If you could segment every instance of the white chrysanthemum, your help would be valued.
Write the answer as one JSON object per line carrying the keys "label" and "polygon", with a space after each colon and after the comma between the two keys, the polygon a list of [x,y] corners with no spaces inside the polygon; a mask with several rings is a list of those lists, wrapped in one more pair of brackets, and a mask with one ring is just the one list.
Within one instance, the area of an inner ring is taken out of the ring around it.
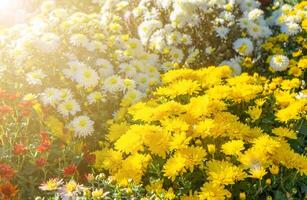
{"label": "white chrysanthemum", "polygon": [[117,92],[123,90],[123,79],[117,75],[112,75],[114,76],[111,76],[106,79],[105,79],[103,87],[104,90],[111,93]]}
{"label": "white chrysanthemum", "polygon": [[76,137],[85,137],[91,135],[94,131],[94,121],[92,121],[88,116],[82,115],[84,116],[75,117],[69,124],[69,125],[73,130]]}
{"label": "white chrysanthemum", "polygon": [[281,32],[282,32],[288,35],[292,36],[298,34],[301,30],[301,28],[299,24],[292,22],[288,22],[284,24],[281,27]]}
{"label": "white chrysanthemum", "polygon": [[270,66],[276,71],[283,71],[287,69],[289,65],[289,60],[287,56],[281,55],[275,55],[271,58],[270,62]]}
{"label": "white chrysanthemum", "polygon": [[111,62],[105,59],[101,59],[101,58],[96,60],[96,64],[99,68],[98,70],[99,74],[103,77],[108,77],[114,74],[114,68]]}
{"label": "white chrysanthemum", "polygon": [[135,89],[136,87],[136,82],[134,80],[130,79],[124,79],[123,83],[124,91],[124,92]]}
{"label": "white chrysanthemum", "polygon": [[101,92],[96,91],[91,93],[87,96],[87,100],[89,104],[92,104],[100,102],[104,102],[106,101],[105,96],[102,92]]}
{"label": "white chrysanthemum", "polygon": [[33,71],[26,74],[26,79],[29,84],[34,85],[41,85],[42,83],[42,78],[43,80],[46,76],[47,78],[47,75],[43,73],[41,69],[39,69],[34,71]]}
{"label": "white chrysanthemum", "polygon": [[139,40],[135,38],[130,38],[129,40],[124,43],[127,49],[126,51],[125,51],[127,55],[132,56],[138,57],[139,56],[143,54],[144,50],[143,45],[140,40]]}
{"label": "white chrysanthemum", "polygon": [[261,4],[256,0],[240,0],[240,8],[242,12],[249,11],[255,9],[255,8],[259,8]]}
{"label": "white chrysanthemum", "polygon": [[44,105],[50,105],[54,106],[60,99],[60,90],[55,88],[47,88],[47,90],[46,88],[42,94],[41,92],[41,99]]}
{"label": "white chrysanthemum", "polygon": [[57,109],[59,113],[63,115],[65,117],[69,116],[70,115],[74,116],[76,113],[81,111],[81,110],[80,106],[76,100],[72,99],[69,99],[63,102],[58,105],[58,109]]}
{"label": "white chrysanthemum", "polygon": [[123,102],[130,104],[134,104],[138,102],[144,97],[146,96],[145,93],[140,92],[142,91],[136,90],[132,89],[134,90],[129,90],[125,95],[123,98]]}
{"label": "white chrysanthemum", "polygon": [[179,63],[182,62],[183,58],[184,58],[184,54],[182,50],[178,48],[173,47],[172,49],[171,47],[170,54],[173,62]]}
{"label": "white chrysanthemum", "polygon": [[74,45],[75,46],[79,47],[81,46],[85,47],[89,42],[89,39],[87,38],[88,37],[82,34],[75,34],[71,36],[70,39],[70,43]]}
{"label": "white chrysanthemum", "polygon": [[72,61],[68,62],[68,64],[69,68],[67,68],[63,69],[63,73],[66,77],[71,79],[74,80],[75,80],[75,75],[79,69],[86,68],[86,65],[83,63],[77,60],[74,61]]}
{"label": "white chrysanthemum", "polygon": [[137,88],[141,90],[142,91],[146,91],[146,89],[148,89],[150,82],[151,78],[147,75],[149,74],[143,73],[139,73],[141,74],[138,74],[136,78]]}
{"label": "white chrysanthemum", "polygon": [[246,15],[248,19],[253,21],[258,20],[262,20],[263,18],[264,13],[263,10],[257,8],[255,9],[254,9],[249,12],[244,13],[244,15]]}
{"label": "white chrysanthemum", "polygon": [[46,53],[50,53],[56,51],[60,45],[60,37],[53,33],[45,33],[37,42],[38,47],[44,52]]}
{"label": "white chrysanthemum", "polygon": [[226,39],[228,34],[230,31],[230,29],[226,27],[222,26],[221,27],[217,27],[215,30],[217,34],[217,36],[223,39]]}
{"label": "white chrysanthemum", "polygon": [[65,101],[73,98],[72,91],[70,89],[64,88],[66,89],[61,89],[60,92],[60,100]]}
{"label": "white chrysanthemum", "polygon": [[230,69],[231,67],[233,71],[233,75],[240,75],[242,71],[242,69],[240,65],[235,59],[230,59],[232,60],[224,61],[220,64],[220,66],[224,66],[226,65],[230,67]]}
{"label": "white chrysanthemum", "polygon": [[167,35],[165,30],[163,29],[161,29],[153,33],[151,37],[150,38],[150,47],[156,50],[161,51],[167,46],[166,39],[165,40],[165,35]]}
{"label": "white chrysanthemum", "polygon": [[180,32],[176,31],[172,32],[171,33],[166,35],[166,38],[168,45],[176,45],[180,43],[180,39],[182,38],[182,34]]}
{"label": "white chrysanthemum", "polygon": [[145,21],[140,24],[138,28],[138,33],[141,40],[143,44],[146,44],[151,35],[153,34],[155,30],[162,28],[162,23],[160,21],[156,20],[148,20],[150,21]]}
{"label": "white chrysanthemum", "polygon": [[70,180],[69,182],[65,184],[60,188],[59,189],[60,196],[62,200],[70,200],[79,199],[77,198],[81,195],[84,188],[82,185],[80,185],[73,180]]}
{"label": "white chrysanthemum", "polygon": [[136,68],[132,65],[127,63],[123,63],[119,65],[119,70],[120,68],[119,72],[125,74],[126,77],[130,78],[135,76],[136,74]]}
{"label": "white chrysanthemum", "polygon": [[96,87],[99,82],[99,77],[96,71],[91,68],[87,67],[86,67],[78,70],[75,76],[75,79],[77,83],[81,85],[85,88]]}
{"label": "white chrysanthemum", "polygon": [[241,38],[237,39],[233,44],[233,47],[235,51],[239,53],[239,54],[243,56],[247,56],[252,54],[254,48],[253,44],[251,40],[247,38]]}
{"label": "white chrysanthemum", "polygon": [[256,39],[262,37],[263,37],[263,30],[261,26],[262,25],[260,25],[256,23],[250,22],[248,25],[247,30],[248,34],[254,38]]}

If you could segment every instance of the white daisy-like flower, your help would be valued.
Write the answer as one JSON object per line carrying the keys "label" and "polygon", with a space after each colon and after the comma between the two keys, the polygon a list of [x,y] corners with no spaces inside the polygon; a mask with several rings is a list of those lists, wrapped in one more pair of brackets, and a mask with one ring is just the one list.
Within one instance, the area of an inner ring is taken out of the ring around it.
{"label": "white daisy-like flower", "polygon": [[233,44],[233,47],[235,51],[239,53],[240,55],[245,56],[251,55],[254,49],[254,48],[253,44],[251,40],[247,38],[241,38],[237,39]]}
{"label": "white daisy-like flower", "polygon": [[89,104],[92,104],[100,102],[105,102],[106,100],[105,95],[101,92],[96,91],[91,93],[87,96],[87,100]]}
{"label": "white daisy-like flower", "polygon": [[75,34],[71,36],[70,39],[70,43],[75,46],[79,47],[81,46],[85,47],[89,42],[89,39],[87,38],[88,37],[82,34]]}
{"label": "white daisy-like flower", "polygon": [[262,37],[263,35],[263,30],[261,26],[261,25],[252,22],[248,24],[247,31],[249,35],[256,39]]}
{"label": "white daisy-like flower", "polygon": [[134,90],[133,88],[133,90],[129,90],[125,95],[123,98],[123,101],[128,103],[130,104],[134,104],[140,101],[142,98],[146,96],[145,93],[142,92],[138,90]]}
{"label": "white daisy-like flower", "polygon": [[123,63],[119,65],[119,70],[120,68],[119,72],[125,74],[126,77],[130,78],[135,76],[137,72],[135,71],[137,71],[135,67],[132,65],[127,63]]}
{"label": "white daisy-like flower", "polygon": [[135,89],[136,87],[136,82],[134,80],[130,79],[124,79],[123,84],[124,88],[124,92]]}
{"label": "white daisy-like flower", "polygon": [[114,74],[114,67],[111,62],[105,59],[100,58],[96,60],[96,64],[99,68],[98,70],[99,74],[103,77],[108,77]]}
{"label": "white daisy-like flower", "polygon": [[77,199],[78,196],[82,194],[83,188],[83,186],[77,183],[73,180],[70,180],[70,181],[62,186],[59,190],[60,195],[62,200],[70,200]]}
{"label": "white daisy-like flower", "polygon": [[57,109],[59,113],[60,113],[65,117],[69,116],[70,115],[74,116],[76,113],[81,111],[81,110],[80,106],[76,100],[72,99],[69,99],[63,102],[58,105],[58,109]]}
{"label": "white daisy-like flower", "polygon": [[72,91],[70,89],[64,88],[66,89],[61,89],[60,92],[60,99],[63,101],[68,100],[73,98]]}
{"label": "white daisy-like flower", "polygon": [[149,74],[143,73],[139,73],[137,77],[136,78],[137,88],[142,91],[146,91],[146,90],[149,86],[151,78],[147,75]]}
{"label": "white daisy-like flower", "polygon": [[69,68],[67,68],[63,69],[63,72],[64,76],[73,80],[75,80],[75,75],[77,72],[79,70],[86,67],[87,66],[83,63],[77,60],[72,61],[68,62],[68,64]]}
{"label": "white daisy-like flower", "polygon": [[39,187],[40,190],[47,191],[53,191],[58,190],[59,187],[63,184],[63,180],[62,179],[54,178],[52,179],[50,179],[44,183],[42,183]]}
{"label": "white daisy-like flower", "polygon": [[41,98],[42,101],[44,105],[50,105],[54,106],[60,99],[61,98],[60,95],[60,90],[55,88],[49,88],[45,89],[43,93],[40,94]]}
{"label": "white daisy-like flower", "polygon": [[108,77],[104,82],[103,89],[108,92],[113,93],[123,90],[124,86],[123,88],[123,79],[117,75],[115,75]]}
{"label": "white daisy-like flower", "polygon": [[289,65],[289,60],[287,56],[281,55],[275,55],[271,58],[270,62],[270,66],[274,69],[272,70],[279,71],[283,71],[287,69]]}
{"label": "white daisy-like flower", "polygon": [[184,58],[184,54],[182,50],[178,48],[171,48],[170,53],[171,57],[173,62],[179,63],[182,62],[183,58]]}
{"label": "white daisy-like flower", "polygon": [[281,27],[281,32],[282,32],[288,35],[292,36],[298,34],[301,30],[301,28],[299,24],[292,22],[288,22],[284,24]]}
{"label": "white daisy-like flower", "polygon": [[47,76],[48,75],[44,74],[42,70],[40,69],[33,71],[26,74],[26,78],[27,82],[31,85],[41,85],[42,83],[42,79],[46,78]]}
{"label": "white daisy-like flower", "polygon": [[223,39],[226,39],[228,34],[230,31],[230,29],[226,27],[222,26],[221,27],[217,27],[215,30],[217,34],[217,36]]}
{"label": "white daisy-like flower", "polygon": [[156,20],[149,20],[141,23],[138,27],[138,33],[140,37],[143,44],[146,44],[151,35],[153,34],[155,30],[162,28],[162,23],[160,21]]}
{"label": "white daisy-like flower", "polygon": [[85,137],[91,135],[94,131],[94,121],[92,121],[88,116],[82,115],[84,116],[75,117],[69,124],[69,128],[70,126],[73,130],[76,137]]}
{"label": "white daisy-like flower", "polygon": [[246,15],[248,19],[253,21],[261,19],[263,19],[263,14],[264,14],[263,10],[257,8],[255,9],[254,9],[247,13],[244,13],[244,15]]}
{"label": "white daisy-like flower", "polygon": [[37,42],[38,47],[44,52],[46,53],[50,53],[56,51],[60,45],[60,37],[53,33],[45,33]]}
{"label": "white daisy-like flower", "polygon": [[89,67],[85,67],[80,69],[79,69],[75,75],[75,81],[79,84],[83,86],[85,88],[96,87],[99,82],[99,77],[97,72],[91,68]]}
{"label": "white daisy-like flower", "polygon": [[255,8],[259,8],[261,4],[256,0],[240,0],[240,8],[242,12],[249,11],[255,9]]}
{"label": "white daisy-like flower", "polygon": [[233,71],[233,75],[237,75],[236,76],[241,74],[242,70],[241,66],[240,65],[236,60],[237,59],[231,59],[227,61],[223,61],[220,65],[220,66],[224,66],[226,65],[230,67]]}

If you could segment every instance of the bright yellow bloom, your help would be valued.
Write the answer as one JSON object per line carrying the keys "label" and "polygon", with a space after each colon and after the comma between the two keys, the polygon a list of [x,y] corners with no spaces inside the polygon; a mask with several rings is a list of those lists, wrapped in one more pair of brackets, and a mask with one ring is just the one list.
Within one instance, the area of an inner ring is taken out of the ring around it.
{"label": "bright yellow bloom", "polygon": [[201,191],[199,194],[199,200],[224,200],[231,197],[231,193],[222,186],[220,185],[215,184],[208,182],[206,183],[205,183],[201,189]]}
{"label": "bright yellow bloom", "polygon": [[244,151],[244,142],[241,140],[234,140],[230,141],[222,145],[222,152],[226,154],[227,155],[238,155],[240,154],[243,149]]}
{"label": "bright yellow bloom", "polygon": [[246,176],[246,175],[242,168],[236,166],[229,162],[225,161],[212,160],[207,162],[206,167],[206,171],[208,178],[208,180],[212,182],[212,184],[220,185],[224,185],[235,184],[236,181],[243,180]]}
{"label": "bright yellow bloom", "polygon": [[281,127],[280,127],[273,129],[272,132],[273,133],[278,136],[287,138],[292,139],[297,139],[296,133],[293,131],[287,128]]}

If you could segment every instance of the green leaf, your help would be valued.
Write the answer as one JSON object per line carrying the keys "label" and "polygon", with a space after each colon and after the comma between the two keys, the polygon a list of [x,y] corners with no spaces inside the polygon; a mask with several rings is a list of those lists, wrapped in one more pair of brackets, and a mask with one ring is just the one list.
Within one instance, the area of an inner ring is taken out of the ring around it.
{"label": "green leaf", "polygon": [[280,191],[276,191],[274,195],[274,200],[287,200],[287,197]]}

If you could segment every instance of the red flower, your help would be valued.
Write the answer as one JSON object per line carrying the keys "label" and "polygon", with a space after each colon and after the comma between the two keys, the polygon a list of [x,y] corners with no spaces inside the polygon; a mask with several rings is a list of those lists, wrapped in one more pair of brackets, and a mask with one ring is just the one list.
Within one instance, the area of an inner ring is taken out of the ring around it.
{"label": "red flower", "polygon": [[16,172],[15,171],[10,165],[4,163],[0,163],[0,179],[3,179],[10,180],[14,177]]}
{"label": "red flower", "polygon": [[0,195],[1,199],[6,200],[10,200],[14,199],[17,195],[18,191],[18,188],[12,184],[10,183],[7,183],[0,185]]}
{"label": "red flower", "polygon": [[31,110],[25,109],[23,110],[21,110],[21,116],[25,117],[29,116],[32,112]]}
{"label": "red flower", "polygon": [[5,113],[9,113],[13,111],[13,108],[11,106],[3,105],[1,106],[0,107],[0,113],[7,114]]}
{"label": "red flower", "polygon": [[89,164],[93,164],[95,162],[96,158],[95,154],[90,154],[88,153],[84,155],[84,161]]}
{"label": "red flower", "polygon": [[22,144],[15,144],[14,147],[13,153],[16,155],[23,155],[27,150],[27,148]]}
{"label": "red flower", "polygon": [[17,105],[22,108],[31,107],[33,104],[33,102],[31,101],[22,101]]}
{"label": "red flower", "polygon": [[5,98],[7,94],[6,90],[4,90],[0,88],[0,98]]}
{"label": "red flower", "polygon": [[49,150],[51,145],[51,141],[50,140],[47,132],[43,131],[41,132],[40,133],[40,143],[38,147],[37,146],[36,150],[41,153],[45,152]]}
{"label": "red flower", "polygon": [[45,158],[39,157],[41,158],[37,158],[36,161],[36,166],[39,167],[44,167],[46,163],[47,162]]}
{"label": "red flower", "polygon": [[64,168],[64,176],[70,176],[74,175],[77,170],[77,166],[74,164],[72,164]]}
{"label": "red flower", "polygon": [[15,100],[21,96],[19,93],[12,93],[7,95],[6,94],[6,99],[9,100],[13,101],[14,100]]}

